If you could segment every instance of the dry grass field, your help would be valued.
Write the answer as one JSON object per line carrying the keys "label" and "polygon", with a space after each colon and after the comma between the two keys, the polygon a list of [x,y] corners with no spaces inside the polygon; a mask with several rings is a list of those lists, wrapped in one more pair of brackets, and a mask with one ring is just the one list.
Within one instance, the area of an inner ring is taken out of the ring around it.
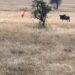
{"label": "dry grass field", "polygon": [[[75,75],[75,13],[73,12],[69,13],[65,12],[67,15],[71,16],[71,22],[64,21],[62,22],[59,18],[59,16],[60,12],[56,12],[52,13],[49,14],[48,17],[46,24],[47,24],[45,29],[43,29],[37,28],[38,22],[36,19],[33,19],[29,12],[25,13],[25,17],[23,18],[21,18],[21,14],[22,12],[0,11],[0,75]],[[63,13],[64,12],[60,13],[63,14]]]}

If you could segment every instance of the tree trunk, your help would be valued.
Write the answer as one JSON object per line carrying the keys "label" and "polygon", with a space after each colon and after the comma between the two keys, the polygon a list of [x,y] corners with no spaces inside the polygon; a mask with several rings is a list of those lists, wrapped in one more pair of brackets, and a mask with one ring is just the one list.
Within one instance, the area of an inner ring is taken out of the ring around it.
{"label": "tree trunk", "polygon": [[41,21],[43,22],[42,25],[44,28],[45,26],[45,20]]}
{"label": "tree trunk", "polygon": [[59,8],[59,4],[58,1],[56,5],[57,9]]}

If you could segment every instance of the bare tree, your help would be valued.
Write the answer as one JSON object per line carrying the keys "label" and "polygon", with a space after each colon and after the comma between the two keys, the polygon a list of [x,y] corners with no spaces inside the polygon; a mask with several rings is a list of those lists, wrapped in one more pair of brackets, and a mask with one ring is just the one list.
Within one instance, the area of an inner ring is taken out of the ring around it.
{"label": "bare tree", "polygon": [[51,9],[43,0],[33,0],[32,5],[33,9],[32,9],[34,17],[40,20],[42,26],[45,27],[45,23],[47,16],[47,15]]}

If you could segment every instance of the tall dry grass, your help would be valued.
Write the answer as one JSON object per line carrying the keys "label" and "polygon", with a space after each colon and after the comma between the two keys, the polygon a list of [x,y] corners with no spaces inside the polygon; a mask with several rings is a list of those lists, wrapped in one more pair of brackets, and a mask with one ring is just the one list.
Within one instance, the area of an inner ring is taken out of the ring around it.
{"label": "tall dry grass", "polygon": [[[30,16],[22,19],[19,14],[20,13],[11,12],[5,12],[7,13],[2,12],[2,14],[0,18],[0,74],[3,75],[74,75],[75,73],[75,63],[74,65],[75,59],[75,33],[74,35],[75,30],[63,28],[57,25],[52,24],[54,25],[49,24],[45,29],[38,29],[36,25],[37,25],[37,21],[33,19],[30,18]],[[61,21],[59,24],[61,25]],[[9,14],[10,13],[10,16]]]}

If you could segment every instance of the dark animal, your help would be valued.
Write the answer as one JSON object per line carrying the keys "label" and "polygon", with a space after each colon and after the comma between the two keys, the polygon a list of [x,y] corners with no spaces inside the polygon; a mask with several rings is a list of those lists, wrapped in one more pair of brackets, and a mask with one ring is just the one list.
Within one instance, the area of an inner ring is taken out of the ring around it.
{"label": "dark animal", "polygon": [[70,22],[70,16],[66,16],[65,14],[63,15],[59,15],[61,20],[66,20]]}

